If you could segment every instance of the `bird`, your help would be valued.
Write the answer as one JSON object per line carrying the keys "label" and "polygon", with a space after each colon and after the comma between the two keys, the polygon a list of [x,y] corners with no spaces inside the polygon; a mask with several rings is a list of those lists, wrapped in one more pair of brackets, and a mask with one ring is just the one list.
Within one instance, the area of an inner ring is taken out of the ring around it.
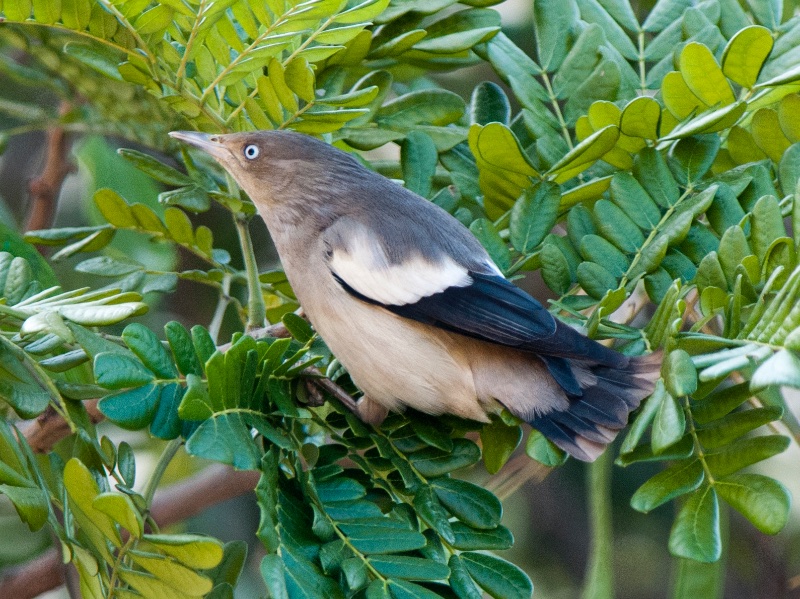
{"label": "bird", "polygon": [[628,416],[653,391],[660,367],[659,354],[631,357],[596,342],[552,315],[538,300],[508,281],[470,230],[441,207],[362,165],[353,155],[311,136],[282,129],[216,135],[187,131],[171,131],[170,136],[208,153],[231,175],[252,200],[266,224],[291,287],[311,324],[363,394],[355,406],[362,421],[378,426],[390,411],[402,411],[408,407],[430,415],[450,414],[484,423],[504,409],[532,426],[569,455],[583,461],[594,461],[627,424]]}

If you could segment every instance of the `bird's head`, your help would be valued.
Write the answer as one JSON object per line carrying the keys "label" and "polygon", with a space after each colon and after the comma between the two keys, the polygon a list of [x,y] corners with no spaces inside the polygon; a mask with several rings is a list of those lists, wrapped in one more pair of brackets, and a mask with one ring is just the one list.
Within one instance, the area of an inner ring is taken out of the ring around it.
{"label": "bird's head", "polygon": [[312,186],[318,189],[325,186],[326,179],[353,168],[357,163],[346,154],[315,138],[288,131],[260,131],[219,135],[185,131],[173,131],[170,136],[207,152],[232,175],[260,209],[269,209],[272,203],[278,203],[285,207],[292,202],[292,196],[304,196],[304,202],[308,202],[308,191]]}

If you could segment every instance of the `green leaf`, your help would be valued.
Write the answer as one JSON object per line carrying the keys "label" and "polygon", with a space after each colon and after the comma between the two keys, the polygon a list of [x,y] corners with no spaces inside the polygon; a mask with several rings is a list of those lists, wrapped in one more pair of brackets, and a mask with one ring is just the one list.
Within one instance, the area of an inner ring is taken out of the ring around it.
{"label": "green leaf", "polygon": [[546,466],[555,467],[564,463],[568,457],[566,453],[555,445],[540,432],[535,429],[531,431],[527,440],[525,450],[528,456]]}
{"label": "green leaf", "polygon": [[493,261],[501,271],[505,272],[510,268],[511,262],[511,258],[508,248],[495,227],[492,222],[487,219],[478,219],[471,224],[469,228],[473,234],[484,247]]}
{"label": "green leaf", "polygon": [[632,507],[641,512],[646,513],[674,498],[695,490],[701,485],[704,479],[704,473],[702,463],[698,460],[687,460],[679,462],[667,469],[657,474],[646,482],[635,492],[630,501]]}
{"label": "green leaf", "polygon": [[99,511],[107,515],[137,538],[140,538],[143,533],[144,527],[142,516],[135,507],[132,500],[126,495],[119,493],[106,492],[98,495],[93,502],[93,507]]}
{"label": "green leaf", "polygon": [[787,490],[777,480],[758,474],[742,473],[732,475],[716,481],[714,485],[715,489],[724,500],[741,513],[759,530],[766,534],[776,534],[782,530],[788,521],[791,499]]}
{"label": "green leaf", "polygon": [[518,251],[525,254],[529,253],[541,243],[554,226],[559,213],[560,193],[559,187],[551,182],[542,182],[524,190],[522,195],[515,203],[511,211],[510,228],[510,236],[512,244]]}
{"label": "green leaf", "polygon": [[576,27],[579,16],[576,4],[572,2],[562,3],[540,2],[533,5],[534,26],[537,55],[540,63],[545,71],[556,71],[566,56],[568,50],[569,36]]}
{"label": "green leaf", "polygon": [[497,84],[491,82],[485,81],[476,86],[472,94],[470,106],[470,124],[486,125],[492,122],[498,122],[508,126],[511,115],[511,109],[509,101],[504,92]]}
{"label": "green leaf", "polygon": [[214,538],[191,534],[144,534],[143,539],[146,543],[139,546],[142,550],[149,550],[153,548],[176,559],[183,564],[192,569],[208,569],[216,567],[220,562],[224,555],[222,542]]}
{"label": "green leaf", "polygon": [[97,384],[109,389],[120,389],[140,386],[150,382],[155,378],[153,372],[148,369],[137,359],[131,356],[119,353],[103,352],[94,357],[94,371]]}
{"label": "green leaf", "polygon": [[134,563],[146,570],[173,589],[195,596],[205,595],[211,591],[213,584],[210,579],[175,561],[158,554],[148,553],[133,550],[128,552]]}
{"label": "green leaf", "polygon": [[500,29],[500,16],[496,11],[488,9],[466,9],[449,15],[426,26],[427,35],[414,45],[414,50],[434,53],[447,54],[459,53],[470,49],[477,44],[486,41],[495,35]]}
{"label": "green leaf", "polygon": [[456,553],[450,557],[448,563],[451,573],[449,581],[451,587],[459,599],[482,599],[482,594],[469,574],[460,557]]}
{"label": "green leaf", "polygon": [[380,574],[389,578],[394,578],[425,581],[430,580],[443,580],[448,578],[450,573],[449,569],[446,565],[424,558],[401,556],[390,556],[372,556],[368,558],[369,564]]}
{"label": "green leaf", "polygon": [[16,486],[5,484],[0,484],[0,494],[4,495],[11,501],[18,513],[21,520],[26,523],[32,532],[40,530],[47,522],[49,514],[49,504],[47,496],[41,489],[28,487]]}
{"label": "green leaf", "polygon": [[455,542],[455,538],[448,514],[443,507],[431,486],[424,486],[414,495],[413,505],[419,516],[440,535],[446,541],[451,544]]}
{"label": "green leaf", "polygon": [[513,536],[507,528],[502,526],[489,530],[477,531],[459,522],[455,522],[452,526],[455,537],[451,544],[456,548],[460,550],[504,550],[513,547]]}
{"label": "green leaf", "polygon": [[618,281],[616,277],[604,267],[594,262],[583,262],[578,266],[577,273],[578,282],[588,295],[597,299],[603,298],[609,290],[617,289]]}
{"label": "green leaf", "polygon": [[721,543],[719,523],[719,507],[716,491],[710,486],[705,486],[692,493],[680,510],[675,520],[670,534],[669,543],[670,552],[675,556],[687,558],[702,562],[709,563],[717,561],[721,554]]}
{"label": "green leaf", "polygon": [[134,27],[138,30],[139,34],[143,35],[160,33],[171,24],[174,12],[172,8],[166,5],[158,5],[140,14],[134,23]]}
{"label": "green leaf", "polygon": [[620,119],[620,130],[622,134],[630,136],[653,140],[658,138],[658,128],[661,117],[661,108],[657,101],[648,97],[638,97],[628,103],[623,110]]}
{"label": "green leaf", "polygon": [[547,175],[556,175],[555,182],[560,183],[565,182],[578,174],[590,166],[613,148],[619,139],[619,128],[614,125],[609,125],[597,131],[582,141],[571,150],[560,160],[550,168]]}
{"label": "green leaf", "polygon": [[338,527],[348,538],[348,542],[352,544],[355,549],[365,554],[374,555],[410,551],[424,547],[426,543],[426,539],[422,534],[408,529],[406,524],[400,521],[387,518],[369,518],[338,523]]}
{"label": "green leaf", "polygon": [[137,357],[141,360],[143,364],[159,378],[166,379],[173,379],[178,375],[168,352],[156,335],[149,329],[140,323],[134,323],[129,325],[123,330],[122,337],[126,344]]}
{"label": "green leaf", "polygon": [[401,165],[406,189],[426,198],[430,196],[433,179],[438,161],[438,154],[435,146],[429,135],[419,131],[411,131],[401,145]]}
{"label": "green leaf", "polygon": [[719,105],[727,105],[734,102],[734,95],[729,83],[708,47],[700,43],[690,42],[682,50],[679,60],[681,74],[690,90],[706,105],[712,107]]}
{"label": "green leaf", "polygon": [[664,374],[664,379],[667,391],[674,397],[681,397],[693,394],[697,388],[697,372],[690,356],[684,350],[674,350],[668,354],[663,366]]}
{"label": "green leaf", "polygon": [[0,336],[0,399],[6,402],[23,418],[34,418],[43,412],[51,401],[60,401],[59,393],[44,371],[20,348],[10,341],[4,336]]}
{"label": "green leaf", "polygon": [[91,14],[91,3],[87,0],[62,0],[62,9],[61,20],[67,28],[77,30],[83,30],[88,26]]}
{"label": "green leaf", "polygon": [[106,188],[102,188],[95,192],[93,199],[105,220],[116,227],[125,228],[133,228],[137,226],[137,222],[131,211],[130,207],[124,199],[114,191]]}
{"label": "green leaf", "polygon": [[121,149],[117,151],[121,156],[130,162],[137,168],[151,177],[162,183],[177,187],[191,186],[195,183],[191,178],[186,175],[146,154],[135,150],[127,149]]}
{"label": "green leaf", "polygon": [[436,448],[430,447],[411,454],[407,456],[412,464],[423,477],[431,478],[444,475],[460,468],[475,464],[480,458],[481,454],[480,450],[476,444],[466,439],[454,439],[452,452],[446,452]]}
{"label": "green leaf", "polygon": [[661,402],[653,423],[653,427],[651,437],[651,444],[653,453],[658,454],[679,441],[683,436],[685,430],[686,424],[685,414],[677,399],[672,395],[667,392]]}
{"label": "green leaf", "polygon": [[171,321],[166,324],[164,328],[168,342],[179,371],[185,376],[189,374],[202,375],[202,368],[195,352],[191,337],[185,327],[176,321]]}
{"label": "green leaf", "polygon": [[280,556],[276,554],[266,554],[262,560],[260,566],[261,575],[273,599],[289,599],[284,573],[284,565]]}
{"label": "green leaf", "polygon": [[723,447],[719,450],[706,453],[706,462],[713,475],[718,478],[734,473],[746,467],[781,453],[787,449],[790,443],[790,439],[782,435],[766,435],[741,439]]}
{"label": "green leaf", "polygon": [[186,450],[189,454],[232,465],[236,468],[244,470],[258,470],[262,454],[241,414],[237,413],[215,415],[202,422],[186,442]]}
{"label": "green leaf", "polygon": [[[440,595],[424,587],[413,583],[400,580],[391,580],[387,583],[394,599],[440,599]],[[371,596],[366,599],[372,599]],[[376,596],[381,597],[381,595]]]}
{"label": "green leaf", "polygon": [[121,543],[120,535],[111,518],[94,507],[94,500],[100,493],[99,487],[88,468],[78,458],[71,458],[64,467],[64,486],[70,501],[70,506],[73,515],[80,528],[87,534],[96,550],[104,557],[112,558],[106,546],[108,541],[119,547]]}
{"label": "green leaf", "polygon": [[751,390],[763,389],[771,385],[789,386],[796,388],[800,388],[800,361],[793,351],[783,349],[777,352],[757,368],[751,379]]}
{"label": "green leaf", "polygon": [[698,438],[705,448],[710,449],[720,447],[755,429],[781,417],[783,410],[777,407],[768,407],[766,408],[755,408],[733,413],[709,424],[698,428]]}
{"label": "green leaf", "polygon": [[530,186],[532,177],[539,176],[520,146],[519,141],[510,129],[499,123],[491,123],[485,126],[473,125],[469,132],[469,145],[478,165],[480,190],[485,194],[486,211],[489,218],[494,219],[501,217],[503,213],[511,208],[524,189]]}
{"label": "green leaf", "polygon": [[492,474],[497,473],[507,461],[519,444],[522,438],[522,428],[518,425],[507,425],[498,419],[486,425],[481,429],[480,436],[482,444],[484,463],[488,472]]}
{"label": "green leaf", "polygon": [[704,176],[714,162],[720,147],[720,138],[715,135],[699,135],[679,140],[670,151],[670,156],[673,160],[674,172],[679,181],[685,184],[697,182]]}
{"label": "green leaf", "polygon": [[527,575],[516,566],[500,558],[489,555],[471,552],[467,552],[460,555],[461,560],[474,581],[487,593],[495,599],[530,599],[533,592],[533,587]]}
{"label": "green leaf", "polygon": [[726,77],[745,88],[752,88],[756,83],[759,73],[771,51],[774,43],[771,33],[767,28],[759,26],[751,26],[738,31],[730,40],[726,46],[722,58],[722,71]]}
{"label": "green leaf", "polygon": [[152,422],[158,409],[161,392],[161,386],[156,384],[146,384],[137,388],[105,397],[100,400],[98,407],[105,416],[123,428],[130,430],[137,430],[145,427]]}
{"label": "green leaf", "polygon": [[468,482],[451,478],[439,478],[434,480],[430,484],[438,498],[447,510],[464,523],[474,528],[481,529],[492,529],[499,525],[502,515],[502,504],[492,493],[483,488]]}
{"label": "green leaf", "polygon": [[540,254],[542,265],[541,275],[544,281],[547,286],[558,294],[565,294],[569,289],[572,283],[572,277],[568,260],[556,244],[552,243],[545,243]]}

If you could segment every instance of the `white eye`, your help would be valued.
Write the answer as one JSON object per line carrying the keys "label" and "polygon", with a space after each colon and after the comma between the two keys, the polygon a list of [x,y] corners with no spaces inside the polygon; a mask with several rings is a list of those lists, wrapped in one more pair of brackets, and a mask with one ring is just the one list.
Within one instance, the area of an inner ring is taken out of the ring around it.
{"label": "white eye", "polygon": [[245,146],[244,151],[245,156],[248,160],[252,160],[256,159],[259,155],[260,151],[258,146],[254,144],[252,144]]}

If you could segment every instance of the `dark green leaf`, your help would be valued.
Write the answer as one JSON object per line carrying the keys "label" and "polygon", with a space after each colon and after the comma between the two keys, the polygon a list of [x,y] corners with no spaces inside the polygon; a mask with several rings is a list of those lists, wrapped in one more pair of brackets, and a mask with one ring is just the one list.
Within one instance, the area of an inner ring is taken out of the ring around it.
{"label": "dark green leaf", "polygon": [[348,541],[357,550],[366,554],[376,554],[399,553],[419,549],[425,546],[426,540],[424,536],[418,532],[409,530],[403,522],[387,518],[372,518],[339,523],[338,528],[348,537]]}
{"label": "dark green leaf", "polygon": [[412,464],[421,475],[430,478],[444,475],[460,468],[474,464],[480,459],[481,452],[476,444],[466,439],[455,439],[452,453],[431,447],[412,454],[408,457]]}
{"label": "dark green leaf", "polygon": [[656,475],[643,484],[634,494],[631,499],[631,505],[634,509],[646,513],[668,501],[698,488],[705,478],[702,464],[698,459],[690,461],[681,461]]}
{"label": "dark green leaf", "polygon": [[479,529],[493,529],[498,525],[502,517],[502,504],[490,491],[468,482],[450,478],[440,478],[431,481],[431,486],[439,499],[449,512],[471,527]]}
{"label": "dark green leaf", "polygon": [[99,385],[109,389],[118,389],[141,386],[155,379],[153,372],[148,369],[137,359],[132,356],[117,353],[103,352],[95,356],[94,363],[94,371],[96,380]]}
{"label": "dark green leaf", "polygon": [[419,580],[423,581],[434,580],[443,580],[448,578],[450,573],[449,569],[446,565],[423,558],[402,556],[388,556],[372,556],[368,560],[372,567],[381,574],[389,578],[397,578],[407,580]]}
{"label": "dark green leaf", "polygon": [[518,425],[507,425],[498,419],[486,425],[481,429],[480,436],[482,444],[484,463],[489,473],[494,474],[498,472],[507,461],[519,444],[522,438],[522,428]]}
{"label": "dark green leaf", "polygon": [[465,567],[475,582],[487,593],[495,599],[530,599],[533,592],[533,586],[527,575],[516,566],[498,557],[479,553],[465,552],[460,557]]}
{"label": "dark green leaf", "polygon": [[515,203],[511,211],[510,228],[510,238],[515,249],[522,253],[529,253],[542,242],[555,224],[559,212],[560,190],[558,186],[551,182],[543,182],[525,189],[522,195]]}
{"label": "dark green leaf", "polygon": [[104,397],[98,402],[98,407],[105,416],[123,428],[131,430],[137,430],[143,428],[152,422],[158,409],[162,389],[161,385],[150,383],[131,390]]}
{"label": "dark green leaf", "polygon": [[789,493],[778,481],[763,475],[746,473],[732,475],[716,481],[714,487],[723,499],[741,513],[762,532],[769,534],[776,534],[782,530],[788,520],[791,500]]}
{"label": "dark green leaf", "polygon": [[669,544],[670,551],[673,555],[708,563],[718,560],[721,554],[721,543],[719,523],[719,507],[716,493],[711,486],[704,486],[696,491],[686,500],[674,522],[670,535]]}

